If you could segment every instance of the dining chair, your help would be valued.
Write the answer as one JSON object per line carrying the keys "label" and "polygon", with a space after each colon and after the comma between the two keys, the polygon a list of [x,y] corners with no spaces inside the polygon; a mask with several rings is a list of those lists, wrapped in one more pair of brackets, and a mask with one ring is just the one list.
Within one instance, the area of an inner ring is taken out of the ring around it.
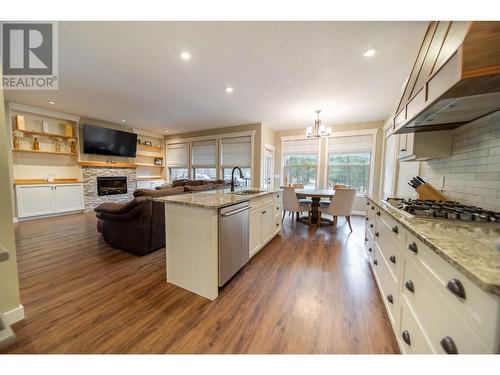
{"label": "dining chair", "polygon": [[[297,198],[299,201],[299,203],[308,204],[312,204],[312,200],[307,198],[307,196],[303,194],[297,194]],[[305,187],[303,183],[294,183],[290,185],[295,189],[304,189],[304,187]]]}
{"label": "dining chair", "polygon": [[[343,189],[350,188],[349,185],[341,184],[334,184],[333,186],[333,190]],[[320,205],[324,206],[328,206],[330,204],[333,197],[329,198],[322,199],[320,202]]]}
{"label": "dining chair", "polygon": [[351,189],[342,188],[336,190],[331,202],[328,206],[321,206],[318,208],[318,212],[330,215],[333,217],[333,223],[334,229],[337,224],[337,220],[339,216],[344,216],[349,226],[351,233],[352,231],[352,227],[350,219],[351,214],[356,194],[356,189]]}
{"label": "dining chair", "polygon": [[[283,213],[282,222],[284,219],[286,211],[288,211],[292,213],[296,213],[296,217],[298,218],[300,212],[309,212],[312,207],[308,204],[300,203],[298,199],[293,186],[288,187],[283,187]],[[293,220],[293,215],[292,218]]]}

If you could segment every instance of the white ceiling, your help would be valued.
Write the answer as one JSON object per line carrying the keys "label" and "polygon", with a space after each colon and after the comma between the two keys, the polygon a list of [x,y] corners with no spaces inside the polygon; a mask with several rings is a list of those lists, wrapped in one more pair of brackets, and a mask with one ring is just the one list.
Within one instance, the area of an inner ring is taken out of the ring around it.
{"label": "white ceiling", "polygon": [[[382,120],[393,110],[426,28],[426,22],[61,22],[59,26],[59,91],[6,91],[5,96],[9,100],[73,114],[119,123],[121,119],[127,119],[126,125],[152,131],[175,133],[257,122],[262,122],[278,130],[305,127],[313,122],[316,108],[322,110],[321,118],[326,126]],[[361,55],[367,48],[376,48],[377,54],[369,59]],[[185,50],[193,54],[190,62],[179,59],[180,52]],[[235,88],[230,96],[223,91],[227,84]],[[55,105],[47,104],[54,99]]]}

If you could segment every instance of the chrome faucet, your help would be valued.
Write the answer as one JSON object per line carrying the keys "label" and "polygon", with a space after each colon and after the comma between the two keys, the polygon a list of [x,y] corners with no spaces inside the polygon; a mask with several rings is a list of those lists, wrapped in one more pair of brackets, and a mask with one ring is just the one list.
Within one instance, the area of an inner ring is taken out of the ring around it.
{"label": "chrome faucet", "polygon": [[239,167],[235,167],[232,169],[231,176],[231,186],[230,191],[233,192],[234,192],[234,186],[235,188],[234,179],[234,173],[236,169],[239,170],[240,178],[243,179],[244,177],[242,172],[240,168]]}

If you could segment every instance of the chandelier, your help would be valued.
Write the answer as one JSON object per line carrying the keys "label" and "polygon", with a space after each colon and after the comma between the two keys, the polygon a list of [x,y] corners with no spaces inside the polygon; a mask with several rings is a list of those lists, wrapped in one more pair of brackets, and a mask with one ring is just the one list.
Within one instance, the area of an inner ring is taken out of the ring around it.
{"label": "chandelier", "polygon": [[314,123],[314,126],[308,126],[306,130],[306,134],[308,138],[318,138],[326,136],[329,136],[331,133],[331,128],[329,127],[325,127],[325,126],[321,124],[321,121],[319,117],[321,110],[317,110],[315,111],[317,114],[317,118]]}

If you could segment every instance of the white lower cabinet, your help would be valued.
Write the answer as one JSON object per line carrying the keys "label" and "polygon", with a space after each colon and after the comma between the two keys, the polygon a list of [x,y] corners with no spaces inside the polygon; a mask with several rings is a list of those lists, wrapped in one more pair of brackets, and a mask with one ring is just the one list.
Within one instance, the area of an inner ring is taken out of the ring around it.
{"label": "white lower cabinet", "polygon": [[281,231],[281,227],[279,219],[281,215],[281,194],[280,192],[273,196],[266,196],[252,199],[250,203],[252,207],[250,211],[249,256],[252,257],[277,234]]}
{"label": "white lower cabinet", "polygon": [[17,214],[18,218],[25,218],[55,214],[82,210],[84,209],[83,184],[48,184],[46,185],[16,185],[16,192]]}
{"label": "white lower cabinet", "polygon": [[[500,352],[500,298],[481,289],[455,268],[448,263],[383,210],[367,200],[367,216],[365,234],[365,248],[390,320],[400,348],[403,353],[417,354],[440,353],[438,354],[496,353]],[[449,284],[459,285],[462,293],[452,292]]]}

